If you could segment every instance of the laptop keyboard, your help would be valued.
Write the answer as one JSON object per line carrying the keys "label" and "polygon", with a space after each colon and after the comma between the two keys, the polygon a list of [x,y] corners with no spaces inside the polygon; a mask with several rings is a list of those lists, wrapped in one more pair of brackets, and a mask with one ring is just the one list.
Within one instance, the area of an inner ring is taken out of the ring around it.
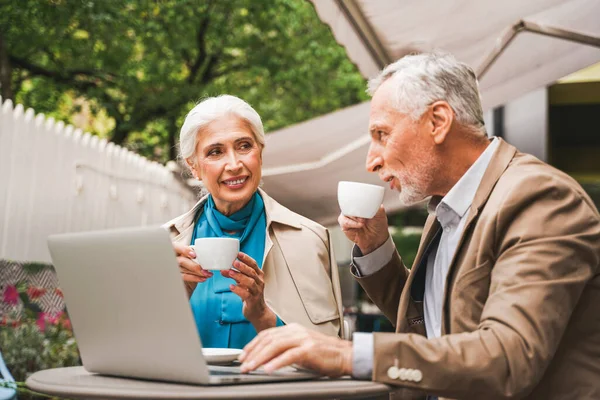
{"label": "laptop keyboard", "polygon": [[210,371],[210,375],[217,376],[225,376],[240,375],[240,372],[224,371]]}
{"label": "laptop keyboard", "polygon": [[256,375],[268,375],[261,369],[245,374],[242,374],[238,366],[230,367],[218,367],[210,366],[209,371],[210,375],[217,376],[223,376]]}

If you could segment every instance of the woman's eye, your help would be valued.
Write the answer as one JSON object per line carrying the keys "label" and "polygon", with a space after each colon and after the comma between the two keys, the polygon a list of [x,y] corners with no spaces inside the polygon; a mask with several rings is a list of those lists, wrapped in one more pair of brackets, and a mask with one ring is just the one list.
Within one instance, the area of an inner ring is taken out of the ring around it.
{"label": "woman's eye", "polygon": [[209,156],[213,156],[218,155],[221,153],[219,149],[213,149],[209,151],[207,155]]}
{"label": "woman's eye", "polygon": [[252,148],[252,145],[251,144],[247,142],[244,142],[240,144],[240,149],[247,150]]}

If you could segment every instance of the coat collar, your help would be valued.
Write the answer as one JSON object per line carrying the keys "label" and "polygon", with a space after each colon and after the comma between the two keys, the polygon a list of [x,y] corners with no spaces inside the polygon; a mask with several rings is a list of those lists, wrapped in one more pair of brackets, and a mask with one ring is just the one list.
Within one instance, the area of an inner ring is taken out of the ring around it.
{"label": "coat collar", "polygon": [[263,199],[267,216],[267,226],[274,222],[292,227],[298,229],[302,229],[302,217],[285,207],[284,207],[268,195],[263,190],[259,188],[259,193]]}
{"label": "coat collar", "polygon": [[[267,227],[273,222],[289,226],[297,229],[301,229],[301,217],[281,205],[259,188],[259,193],[263,199],[267,220]],[[199,200],[189,211],[165,224],[170,230],[176,230],[177,235],[183,232],[195,223],[195,218],[199,209],[203,207],[208,197],[208,194]]]}
{"label": "coat collar", "polygon": [[472,210],[480,210],[486,202],[496,184],[502,175],[509,166],[517,151],[515,147],[506,142],[502,138],[498,138],[499,142],[498,147],[491,160],[478,188],[472,203]]}
{"label": "coat collar", "polygon": [[[501,138],[497,138],[498,142],[497,148],[492,156],[487,168],[480,182],[472,202],[466,225],[472,220],[486,202],[497,182],[508,166],[516,153],[516,148],[506,142]],[[437,207],[442,200],[442,196],[433,196],[430,200],[427,208],[430,215],[435,215],[435,211]]]}

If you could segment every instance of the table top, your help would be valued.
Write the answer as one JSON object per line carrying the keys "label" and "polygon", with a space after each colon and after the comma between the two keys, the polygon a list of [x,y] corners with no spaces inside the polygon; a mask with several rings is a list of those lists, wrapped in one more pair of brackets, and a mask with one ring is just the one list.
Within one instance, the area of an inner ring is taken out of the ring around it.
{"label": "table top", "polygon": [[385,395],[390,392],[391,388],[384,384],[368,381],[353,380],[349,378],[332,379],[326,378],[309,381],[243,384],[245,385],[207,386],[151,381],[104,376],[87,372],[83,367],[69,367],[52,369],[36,372],[27,379],[26,384],[30,389],[41,393],[77,399],[94,398],[127,399],[152,398],[157,399],[230,399],[240,398],[249,399],[280,398],[284,399],[297,398],[307,399],[332,398],[350,398],[371,397]]}

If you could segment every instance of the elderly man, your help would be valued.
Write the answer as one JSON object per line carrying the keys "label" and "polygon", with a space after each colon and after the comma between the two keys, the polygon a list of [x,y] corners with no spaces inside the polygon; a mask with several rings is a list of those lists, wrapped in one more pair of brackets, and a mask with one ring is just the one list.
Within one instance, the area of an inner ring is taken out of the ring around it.
{"label": "elderly man", "polygon": [[359,283],[395,326],[396,333],[355,334],[353,343],[330,337],[293,325],[264,331],[244,349],[242,370],[249,371],[263,365],[268,372],[294,362],[332,376],[347,374],[413,389],[430,396],[457,398],[600,399],[600,217],[590,198],[572,178],[497,138],[490,141],[486,135],[476,77],[469,67],[444,54],[423,54],[404,58],[389,66],[368,84],[372,97],[370,119],[371,142],[366,167],[399,192],[400,200],[409,205],[431,196],[427,221],[416,260],[411,270],[406,269],[390,238],[383,208],[370,220],[340,216],[339,223],[349,239],[354,242],[352,269]]}

